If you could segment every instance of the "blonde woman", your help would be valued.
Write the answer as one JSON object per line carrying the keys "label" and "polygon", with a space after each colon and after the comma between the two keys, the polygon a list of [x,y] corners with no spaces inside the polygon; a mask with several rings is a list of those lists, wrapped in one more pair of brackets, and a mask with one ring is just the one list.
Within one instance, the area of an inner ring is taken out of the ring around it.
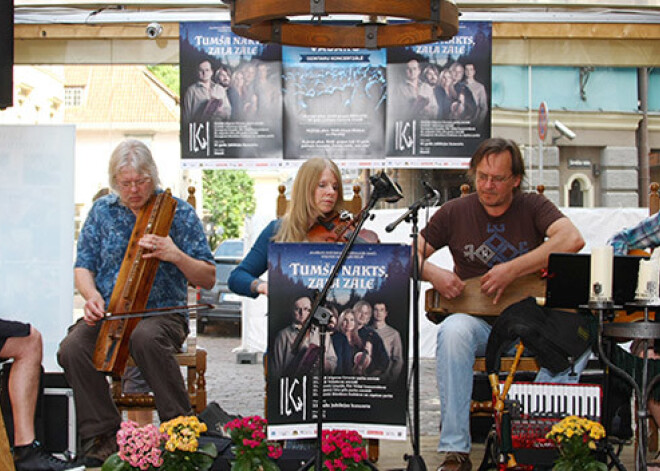
{"label": "blonde woman", "polygon": [[261,294],[268,295],[268,283],[258,278],[267,271],[268,253],[269,242],[307,242],[307,232],[315,225],[319,218],[327,217],[337,212],[338,206],[343,199],[341,175],[337,166],[332,160],[325,158],[311,158],[300,167],[293,184],[290,204],[285,215],[281,218],[273,221],[263,230],[247,255],[231,274],[228,281],[229,288],[237,294],[255,298]]}
{"label": "blonde woman", "polygon": [[345,309],[340,315],[338,323],[339,332],[346,336],[348,342],[352,349],[353,367],[351,372],[355,375],[365,375],[367,369],[371,363],[373,347],[372,343],[368,341],[363,341],[358,333],[358,325],[354,311],[351,309]]}

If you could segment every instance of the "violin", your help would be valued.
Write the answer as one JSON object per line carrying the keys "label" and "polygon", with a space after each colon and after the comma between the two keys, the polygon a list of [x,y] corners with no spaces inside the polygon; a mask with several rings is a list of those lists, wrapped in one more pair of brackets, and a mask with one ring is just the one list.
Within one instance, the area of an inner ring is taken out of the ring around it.
{"label": "violin", "polygon": [[[307,234],[308,241],[313,242],[348,242],[361,219],[363,212],[362,210],[355,218],[350,212],[343,210],[326,217],[319,217],[317,221],[309,230]],[[358,234],[358,238],[367,243],[379,243],[380,241],[377,234],[372,230],[361,229]]]}

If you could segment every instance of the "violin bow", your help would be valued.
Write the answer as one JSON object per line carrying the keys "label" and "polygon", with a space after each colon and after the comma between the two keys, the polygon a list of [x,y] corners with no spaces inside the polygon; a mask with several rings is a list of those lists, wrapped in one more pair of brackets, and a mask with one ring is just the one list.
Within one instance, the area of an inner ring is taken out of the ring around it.
{"label": "violin bow", "polygon": [[108,320],[116,320],[134,318],[150,317],[172,313],[174,311],[193,311],[198,312],[212,309],[214,305],[208,304],[194,304],[196,305],[173,306],[158,308],[154,308],[135,311],[129,311],[114,315],[110,312],[107,312],[101,321]]}

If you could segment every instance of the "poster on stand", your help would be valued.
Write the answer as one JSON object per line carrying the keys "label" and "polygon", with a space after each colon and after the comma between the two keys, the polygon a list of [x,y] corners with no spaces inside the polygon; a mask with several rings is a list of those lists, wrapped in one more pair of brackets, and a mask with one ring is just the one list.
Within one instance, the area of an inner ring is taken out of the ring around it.
{"label": "poster on stand", "polygon": [[284,47],[283,52],[283,68],[284,126],[285,130],[284,159],[303,159],[313,156],[326,156],[336,159],[382,159],[384,155],[384,124],[386,103],[385,50]]}
{"label": "poster on stand", "polygon": [[188,165],[219,166],[228,159],[282,160],[282,119],[281,46],[276,44],[264,44],[233,34],[229,22],[181,22],[180,27],[181,136],[182,157]]}
{"label": "poster on stand", "polygon": [[428,44],[387,49],[387,67],[388,89],[386,130],[388,161],[393,164],[409,165],[410,157],[424,158],[469,159],[480,143],[491,136],[491,84],[492,28],[490,22],[460,22],[458,34],[450,40]]}
{"label": "poster on stand", "polygon": [[408,360],[410,248],[403,244],[357,244],[350,251],[320,306],[319,322],[302,335],[299,348],[295,348],[296,338],[309,316],[317,295],[321,292],[342,252],[344,244],[271,243],[268,253],[269,305],[267,372],[267,399],[268,435],[270,439],[312,438],[316,436],[321,377],[318,366],[323,351],[323,429],[354,429],[365,437],[401,440],[406,439],[407,383]]}

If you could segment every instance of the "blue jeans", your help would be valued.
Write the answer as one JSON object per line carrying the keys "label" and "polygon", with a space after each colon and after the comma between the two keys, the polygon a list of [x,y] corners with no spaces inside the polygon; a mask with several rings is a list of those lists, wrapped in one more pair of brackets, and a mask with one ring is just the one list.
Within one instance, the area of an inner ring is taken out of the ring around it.
{"label": "blue jeans", "polygon": [[[469,416],[473,385],[473,367],[476,356],[484,356],[491,326],[483,319],[465,314],[453,314],[444,320],[440,325],[437,336],[436,363],[436,376],[440,398],[441,414],[441,433],[437,451],[444,452],[451,451],[455,452],[470,453],[471,441],[469,426]],[[578,382],[579,376],[586,366],[591,351],[587,350],[576,362],[574,367],[575,375],[568,369],[558,374],[553,374],[546,369],[541,369],[537,375],[535,382],[544,382],[563,383]],[[516,345],[513,345],[507,354],[513,354]]]}

